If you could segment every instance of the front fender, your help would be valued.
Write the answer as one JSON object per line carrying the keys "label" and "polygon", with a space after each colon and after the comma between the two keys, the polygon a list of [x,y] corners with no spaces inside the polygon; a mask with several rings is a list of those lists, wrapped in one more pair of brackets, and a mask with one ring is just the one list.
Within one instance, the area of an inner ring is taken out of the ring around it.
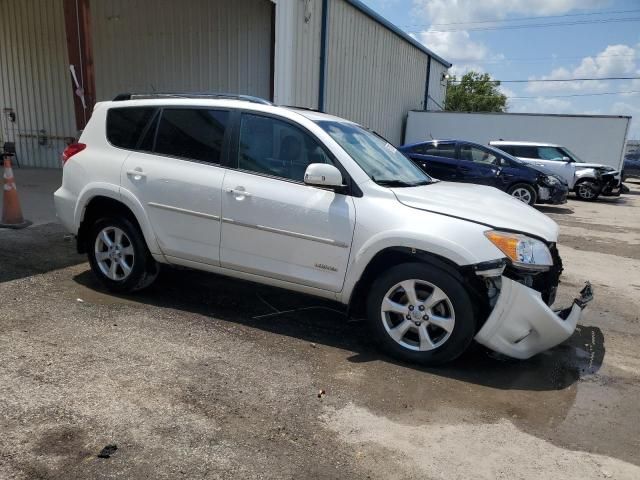
{"label": "front fender", "polygon": [[428,234],[423,231],[399,230],[382,232],[369,237],[358,245],[358,240],[354,240],[354,245],[350,260],[350,265],[341,296],[342,303],[348,302],[357,282],[362,276],[366,268],[376,255],[386,249],[394,247],[403,247],[433,254],[446,259],[461,267],[502,258],[505,256],[483,235],[489,228],[482,225],[465,222],[468,231],[464,234],[439,235],[437,231]]}

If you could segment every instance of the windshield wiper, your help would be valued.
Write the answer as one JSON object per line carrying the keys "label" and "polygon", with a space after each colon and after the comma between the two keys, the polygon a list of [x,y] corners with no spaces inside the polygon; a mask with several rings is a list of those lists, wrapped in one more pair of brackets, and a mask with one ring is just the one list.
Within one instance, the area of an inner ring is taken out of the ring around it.
{"label": "windshield wiper", "polygon": [[400,180],[393,180],[389,179],[379,180],[372,178],[376,183],[382,186],[389,187],[412,187],[426,185],[434,182],[427,180],[415,182],[407,182]]}

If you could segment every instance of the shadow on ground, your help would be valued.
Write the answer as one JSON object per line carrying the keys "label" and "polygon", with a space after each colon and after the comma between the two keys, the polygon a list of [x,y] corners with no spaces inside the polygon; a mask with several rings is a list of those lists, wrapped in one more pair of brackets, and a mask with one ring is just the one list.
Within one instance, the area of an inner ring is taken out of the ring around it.
{"label": "shadow on ground", "polygon": [[567,207],[543,205],[536,205],[536,207],[539,211],[543,213],[562,214],[571,215],[574,213],[573,209]]}
{"label": "shadow on ground", "polygon": [[[496,355],[477,345],[453,363],[437,368],[428,368],[398,362],[382,354],[370,340],[365,321],[348,319],[340,305],[313,297],[197,271],[169,268],[164,268],[157,281],[150,288],[135,295],[121,298],[159,307],[186,311],[207,316],[213,321],[221,320],[344,350],[354,352],[348,361],[360,363],[381,360],[418,371],[503,390],[511,389],[541,391],[565,389],[583,376],[597,372],[602,364],[605,352],[603,333],[597,327],[580,326],[568,341],[553,349],[526,361],[519,361]],[[76,282],[96,292],[104,292],[103,288],[91,272],[87,271],[73,278]]]}
{"label": "shadow on ground", "polygon": [[56,223],[50,223],[41,225],[33,226],[20,230],[14,230],[6,229],[0,230],[0,283],[43,273],[81,263],[85,261],[85,257],[76,253],[75,244],[70,237],[65,241],[66,233],[61,225]]}

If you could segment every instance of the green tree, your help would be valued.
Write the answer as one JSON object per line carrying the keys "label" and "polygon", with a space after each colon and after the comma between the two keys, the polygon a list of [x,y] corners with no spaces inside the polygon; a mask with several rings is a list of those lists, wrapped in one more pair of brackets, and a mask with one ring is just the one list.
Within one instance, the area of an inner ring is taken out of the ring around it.
{"label": "green tree", "polygon": [[507,109],[507,97],[498,90],[500,82],[492,80],[490,76],[486,73],[482,74],[474,71],[468,71],[458,83],[455,76],[450,80],[448,85],[444,108],[448,111],[485,112],[505,112]]}

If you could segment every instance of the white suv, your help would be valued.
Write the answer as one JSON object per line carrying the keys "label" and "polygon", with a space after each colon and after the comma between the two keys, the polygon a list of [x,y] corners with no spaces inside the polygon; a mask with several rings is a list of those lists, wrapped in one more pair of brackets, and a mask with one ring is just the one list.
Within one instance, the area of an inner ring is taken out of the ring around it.
{"label": "white suv", "polygon": [[546,216],[495,188],[442,182],[431,179],[381,137],[347,120],[312,111],[274,106],[264,101],[241,96],[230,98],[157,95],[153,98],[121,96],[117,101],[98,103],[79,141],[65,150],[63,184],[54,194],[58,216],[67,229],[76,235],[79,252],[87,252],[93,271],[111,291],[128,292],[148,286],[157,275],[159,263],[191,267],[327,298],[346,304],[351,315],[365,316],[378,341],[400,359],[429,364],[448,362],[462,353],[474,339],[492,349],[515,358],[527,358],[570,337],[589,295],[589,289],[567,309],[555,313],[551,308],[562,267],[556,248],[558,226]]}
{"label": "white suv", "polygon": [[548,143],[507,141],[489,141],[490,145],[503,151],[535,167],[542,167],[545,171],[555,174],[566,181],[570,190],[573,190],[580,199],[588,201],[595,201],[600,195],[607,196],[620,196],[622,189],[621,172],[607,165],[588,163],[582,161],[566,147],[560,145]]}

